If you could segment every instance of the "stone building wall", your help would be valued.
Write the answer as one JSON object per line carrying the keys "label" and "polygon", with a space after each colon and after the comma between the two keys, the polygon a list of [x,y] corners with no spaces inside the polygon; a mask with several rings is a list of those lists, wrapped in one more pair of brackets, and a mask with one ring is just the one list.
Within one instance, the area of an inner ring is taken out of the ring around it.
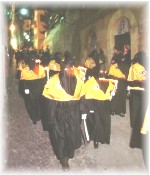
{"label": "stone building wall", "polygon": [[79,27],[79,15],[78,10],[66,10],[65,17],[65,22],[63,23],[58,24],[55,28],[50,31],[44,42],[45,45],[49,45],[52,54],[53,53],[60,51],[59,52],[63,53],[67,50],[71,52],[73,55],[78,56],[79,56],[80,50],[79,52],[80,48]]}
{"label": "stone building wall", "polygon": [[[123,34],[128,32],[130,36],[131,52],[132,58],[138,51],[142,50],[147,51],[147,46],[148,40],[146,36],[148,20],[148,13],[147,4],[145,5],[125,8],[105,8],[101,9],[95,8],[97,9],[74,9],[66,10],[65,19],[64,24],[60,24],[60,26],[56,28],[51,31],[46,39],[49,44],[52,52],[59,51],[63,53],[65,50],[69,50],[72,54],[80,58],[84,62],[88,55],[93,49],[102,48],[106,56],[107,60],[106,68],[108,67],[113,53],[113,48],[115,44],[115,35]],[[121,29],[121,23],[123,22],[124,27]],[[57,29],[57,32],[52,31]]]}
{"label": "stone building wall", "polygon": [[148,41],[146,39],[145,35],[147,30],[146,29],[146,24],[148,24],[146,11],[144,6],[143,8],[139,8],[133,9],[135,8],[125,9],[114,9],[107,12],[107,10],[104,17],[102,19],[101,17],[93,23],[89,24],[80,30],[81,44],[82,48],[81,49],[81,55],[83,62],[87,57],[90,52],[90,48],[92,44],[91,38],[92,39],[92,34],[96,35],[95,44],[97,48],[102,48],[107,58],[107,63],[106,67],[108,67],[111,58],[113,53],[113,48],[115,44],[115,41],[114,36],[118,34],[118,27],[120,23],[123,18],[128,20],[129,22],[128,31],[126,31],[130,33],[131,47],[131,54],[132,58],[138,51],[142,50],[147,51],[147,45]]}

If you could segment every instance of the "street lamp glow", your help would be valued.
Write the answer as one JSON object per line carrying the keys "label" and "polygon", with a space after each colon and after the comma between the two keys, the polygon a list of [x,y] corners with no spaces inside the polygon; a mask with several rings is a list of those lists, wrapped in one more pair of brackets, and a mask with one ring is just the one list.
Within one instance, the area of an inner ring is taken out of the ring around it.
{"label": "street lamp glow", "polygon": [[29,39],[29,35],[27,35],[24,37],[28,40]]}
{"label": "street lamp glow", "polygon": [[16,51],[17,47],[17,42],[16,38],[12,38],[11,40],[11,44],[14,50],[15,49]]}
{"label": "street lamp glow", "polygon": [[15,30],[15,25],[13,24],[11,24],[10,27],[11,32],[13,33]]}
{"label": "street lamp glow", "polygon": [[25,32],[22,34],[25,36],[28,34]]}
{"label": "street lamp glow", "polygon": [[20,13],[23,15],[27,15],[28,14],[28,10],[23,8],[23,9],[20,10]]}

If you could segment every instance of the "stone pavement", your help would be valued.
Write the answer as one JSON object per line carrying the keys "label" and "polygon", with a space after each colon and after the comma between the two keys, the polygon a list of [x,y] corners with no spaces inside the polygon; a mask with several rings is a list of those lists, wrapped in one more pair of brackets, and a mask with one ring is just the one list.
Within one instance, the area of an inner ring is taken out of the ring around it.
{"label": "stone pavement", "polygon": [[[18,95],[18,81],[14,79],[14,73],[10,71],[11,75],[9,82],[9,87],[7,91],[6,99],[5,104],[5,109],[3,119],[3,136],[4,140],[3,159],[3,172],[16,173],[34,173],[32,172],[41,173],[62,173],[61,166],[59,162],[56,158],[54,154],[48,137],[48,133],[42,130],[42,126],[40,120],[35,126],[31,121],[26,111],[23,99]],[[119,174],[147,174],[143,161],[142,154],[140,149],[130,149],[129,144],[131,130],[129,122],[129,111],[124,118],[116,116],[112,116],[111,137],[110,145],[100,144],[98,149],[94,149],[92,141],[84,146],[84,143],[80,149],[76,150],[74,158],[69,161],[71,169],[70,169],[69,173],[75,173],[77,174],[84,173]],[[128,107],[128,100],[127,105]]]}

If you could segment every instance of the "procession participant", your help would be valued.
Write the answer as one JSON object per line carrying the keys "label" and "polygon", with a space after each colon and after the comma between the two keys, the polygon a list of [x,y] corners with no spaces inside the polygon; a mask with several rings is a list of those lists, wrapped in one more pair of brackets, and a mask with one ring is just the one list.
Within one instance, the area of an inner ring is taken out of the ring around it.
{"label": "procession participant", "polygon": [[141,128],[143,133],[144,130],[143,125],[146,114],[147,108],[148,110],[148,105],[149,101],[147,97],[148,97],[149,94],[148,89],[149,91],[148,84],[148,79],[147,70],[148,70],[147,66],[148,64],[146,59],[147,57],[145,53],[146,52],[141,51],[137,53],[132,61],[132,64],[129,71],[128,80],[128,89],[130,96],[129,94],[129,99],[130,119],[130,125],[132,129],[132,131],[130,141],[130,147],[133,148],[138,148],[142,149],[144,159],[145,161],[148,139],[149,138],[145,135],[141,133]]}
{"label": "procession participant", "polygon": [[[87,68],[86,72],[85,87],[85,95],[83,99],[82,97],[81,104],[82,118],[85,124],[85,132],[87,139],[87,141],[92,140],[94,144],[94,148],[98,148],[98,142],[105,143],[109,144],[110,140],[110,125],[111,121],[110,108],[110,102],[112,98],[115,94],[116,88],[117,90],[117,85],[118,81],[117,80],[109,79],[105,79],[105,71],[99,70],[99,72],[95,71],[94,67],[96,67],[95,61],[91,58],[87,58],[85,62],[85,67]],[[87,126],[87,132],[86,129],[86,124]]]}
{"label": "procession participant", "polygon": [[111,60],[111,64],[113,64],[119,61],[120,59],[120,62],[123,57],[122,51],[120,47],[118,46],[114,46],[113,51],[113,55]]}
{"label": "procession participant", "polygon": [[60,66],[55,60],[51,60],[49,63],[48,67],[49,69],[49,75],[50,77],[54,75],[55,74],[59,73],[60,71]]}
{"label": "procession participant", "polygon": [[27,55],[30,54],[26,51],[21,50],[17,50],[15,53],[16,65],[16,69],[15,78],[19,80],[20,78],[21,70],[24,68],[25,64],[25,58],[29,56]]}
{"label": "procession participant", "polygon": [[131,64],[131,50],[130,45],[125,44],[124,47],[123,59],[122,57],[123,60],[122,61],[126,63],[130,68]]}
{"label": "procession participant", "polygon": [[106,56],[102,48],[99,48],[98,51],[98,56],[99,60],[100,68],[101,69],[104,71],[106,71],[106,66],[105,68],[106,60]]}
{"label": "procession participant", "polygon": [[105,70],[105,60],[106,62],[105,57],[103,50],[100,48],[96,49],[92,50],[92,51],[88,56],[88,57],[93,59],[95,63],[95,67],[93,69],[98,76],[99,76],[100,70],[101,70],[103,65],[104,65],[104,72]]}
{"label": "procession participant", "polygon": [[[16,71],[15,75],[16,79],[20,80],[22,70],[25,68],[26,64],[28,61],[29,54],[30,55],[32,54],[31,50],[29,53],[29,49],[28,51],[25,47],[24,50],[21,50],[16,53],[16,61],[17,59]],[[22,84],[19,80],[18,83],[18,91],[20,96],[22,95],[22,91],[21,93],[22,89]]]}
{"label": "procession participant", "polygon": [[41,65],[44,67],[48,66],[49,63],[51,59],[51,57],[50,53],[42,51],[40,51],[39,58],[41,61]]}
{"label": "procession participant", "polygon": [[61,57],[59,52],[56,52],[53,57],[52,59],[51,57],[51,60],[48,65],[49,71],[49,75],[50,77],[57,73],[59,73],[61,69]]}
{"label": "procession participant", "polygon": [[46,130],[48,131],[51,144],[54,152],[58,160],[60,160],[63,170],[68,170],[69,168],[69,159],[73,158],[74,157],[74,153],[76,149],[80,148],[81,144],[82,144],[81,139],[81,133],[80,122],[81,118],[80,111],[80,98],[82,95],[83,82],[80,77],[76,76],[75,76],[74,72],[73,63],[68,59],[65,60],[64,69],[60,73],[56,74],[50,78],[44,88],[43,95],[43,115],[47,120],[47,125]]}
{"label": "procession participant", "polygon": [[22,50],[17,49],[14,54],[15,55],[16,65],[16,69],[18,66],[18,64],[21,59],[22,61]]}
{"label": "procession participant", "polygon": [[17,69],[16,72],[16,79],[20,79],[21,73],[21,72],[25,66],[25,61],[24,60],[20,60],[18,63]]}
{"label": "procession participant", "polygon": [[[56,74],[60,73],[60,63],[57,58],[56,60],[56,56],[54,60],[53,58],[49,63],[48,66],[44,67],[45,71],[46,69],[47,80],[48,82],[49,78],[50,78]],[[45,115],[43,115],[41,119],[43,130],[46,131],[48,130],[48,126],[47,125],[48,121],[48,117]],[[42,107],[43,113],[45,113],[45,108],[48,108],[47,104],[49,104],[44,102],[46,101],[44,97],[44,100],[42,96],[41,106],[43,106],[44,103],[44,107]]]}
{"label": "procession participant", "polygon": [[46,82],[46,76],[44,68],[40,65],[40,60],[37,59],[37,55],[34,55],[30,54],[25,60],[26,65],[21,72],[20,81],[20,94],[23,96],[26,108],[27,111],[30,117],[34,124],[41,119],[41,104],[40,102],[44,86]]}
{"label": "procession participant", "polygon": [[115,80],[118,80],[118,87],[116,93],[116,94],[113,98],[111,102],[111,111],[112,115],[118,115],[122,117],[125,117],[126,111],[126,105],[127,89],[127,85],[126,81],[128,74],[129,69],[128,65],[124,62],[123,63],[122,57],[123,59],[121,52],[119,48],[115,47],[114,48],[114,53],[113,58],[112,58],[110,67],[108,71],[108,77]]}
{"label": "procession participant", "polygon": [[94,68],[96,67],[96,64],[94,60],[92,59],[94,58],[88,57],[85,62],[85,67],[87,68],[86,73],[85,80],[88,80],[91,76],[95,76],[98,77],[97,70],[96,72]]}
{"label": "procession participant", "polygon": [[85,82],[85,95],[83,99],[82,97],[81,104],[81,110],[82,114],[86,114],[86,119],[89,137],[89,140],[93,140],[94,146],[94,148],[98,148],[98,142],[104,144],[104,143],[108,144],[110,143],[111,125],[110,103],[113,94],[114,96],[117,86],[117,80],[105,79],[104,77],[100,78],[99,78],[92,76]]}

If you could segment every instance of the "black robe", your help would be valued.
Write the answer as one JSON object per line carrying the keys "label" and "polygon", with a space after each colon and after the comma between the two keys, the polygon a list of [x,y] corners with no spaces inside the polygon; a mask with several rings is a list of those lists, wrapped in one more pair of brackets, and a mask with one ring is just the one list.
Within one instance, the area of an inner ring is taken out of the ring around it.
{"label": "black robe", "polygon": [[144,120],[144,118],[146,113],[147,107],[148,105],[146,100],[144,100],[146,96],[146,92],[138,90],[130,90],[129,102],[130,112],[130,122],[132,129],[130,144],[130,147],[135,148],[143,148],[145,144],[145,137],[142,133],[141,135],[141,130]]}
{"label": "black robe", "polygon": [[103,144],[105,143],[108,144],[110,143],[111,127],[111,121],[110,106],[111,94],[110,94],[114,89],[114,84],[113,84],[106,79],[103,81],[97,80],[93,77],[91,77],[85,84],[85,88],[86,88],[85,92],[85,96],[81,101],[81,108],[82,114],[87,114],[87,119],[86,119],[89,136],[90,140],[92,140],[95,142],[99,142]]}
{"label": "black robe", "polygon": [[148,158],[149,152],[149,133],[147,134],[142,134],[141,131],[148,106],[149,100],[147,97],[149,96],[149,91],[148,93],[149,88],[148,85],[148,81],[146,72],[145,67],[141,64],[135,62],[131,67],[129,71],[128,82],[128,88],[130,93],[129,98],[130,118],[130,125],[132,129],[131,132],[130,145],[128,145],[132,148],[139,148],[142,150],[143,156],[144,161],[147,168],[148,168],[148,164],[149,162]]}
{"label": "black robe", "polygon": [[[19,91],[20,95],[22,95],[24,99],[26,109],[29,115],[31,120],[32,120],[34,124],[41,119],[42,112],[41,111],[41,104],[42,94],[44,87],[44,86],[46,82],[46,77],[43,78],[42,78],[31,80],[19,80]],[[25,93],[25,90],[29,90],[29,93]]]}
{"label": "black robe", "polygon": [[[126,107],[127,91],[127,82],[126,80],[128,75],[129,67],[127,64],[120,60],[118,60],[117,63],[118,67],[112,72],[112,74],[109,74],[108,77],[114,79],[114,80],[118,80],[118,86],[116,91],[116,95],[112,98],[111,105],[111,112],[114,114],[122,116],[120,115],[124,114],[122,115],[126,114]],[[120,77],[123,75],[124,75],[124,77]],[[115,73],[116,71],[118,73]],[[114,72],[114,75],[111,75],[113,74]],[[120,75],[119,73],[120,70]],[[113,68],[113,65],[112,66]],[[111,70],[111,67],[110,68]]]}
{"label": "black robe", "polygon": [[[43,94],[43,120],[42,118],[43,125],[43,129],[47,131],[48,131],[53,150],[56,156],[59,160],[63,159],[64,157],[73,158],[75,149],[79,148],[81,145],[81,132],[80,123],[81,119],[80,106],[80,99],[74,99],[76,100],[70,99],[63,99],[63,94],[61,98],[61,92],[60,94],[60,98],[58,95],[59,100],[56,98],[57,94],[55,91],[56,88],[58,91],[56,83],[55,85],[54,83],[53,90],[50,92],[46,92],[47,87],[48,88],[52,89],[50,87],[45,86],[45,88]],[[57,74],[52,77],[51,77],[49,81],[51,86],[55,80],[58,80],[60,86],[62,91],[66,94],[71,96],[71,98],[75,96],[74,93],[75,95],[76,88],[81,88],[81,85],[77,83],[77,80],[75,76],[68,76],[65,72]],[[47,96],[47,94],[51,96],[51,99],[44,96],[46,94]]]}
{"label": "black robe", "polygon": [[[84,113],[88,114],[87,115],[86,123],[87,123],[88,132],[90,140],[92,140],[96,142],[99,142],[103,144],[105,143],[108,144],[110,143],[111,127],[111,123],[110,106],[110,102],[109,100],[103,101],[91,99],[86,99],[81,102],[84,103],[85,106]],[[94,110],[94,114],[93,112]]]}

